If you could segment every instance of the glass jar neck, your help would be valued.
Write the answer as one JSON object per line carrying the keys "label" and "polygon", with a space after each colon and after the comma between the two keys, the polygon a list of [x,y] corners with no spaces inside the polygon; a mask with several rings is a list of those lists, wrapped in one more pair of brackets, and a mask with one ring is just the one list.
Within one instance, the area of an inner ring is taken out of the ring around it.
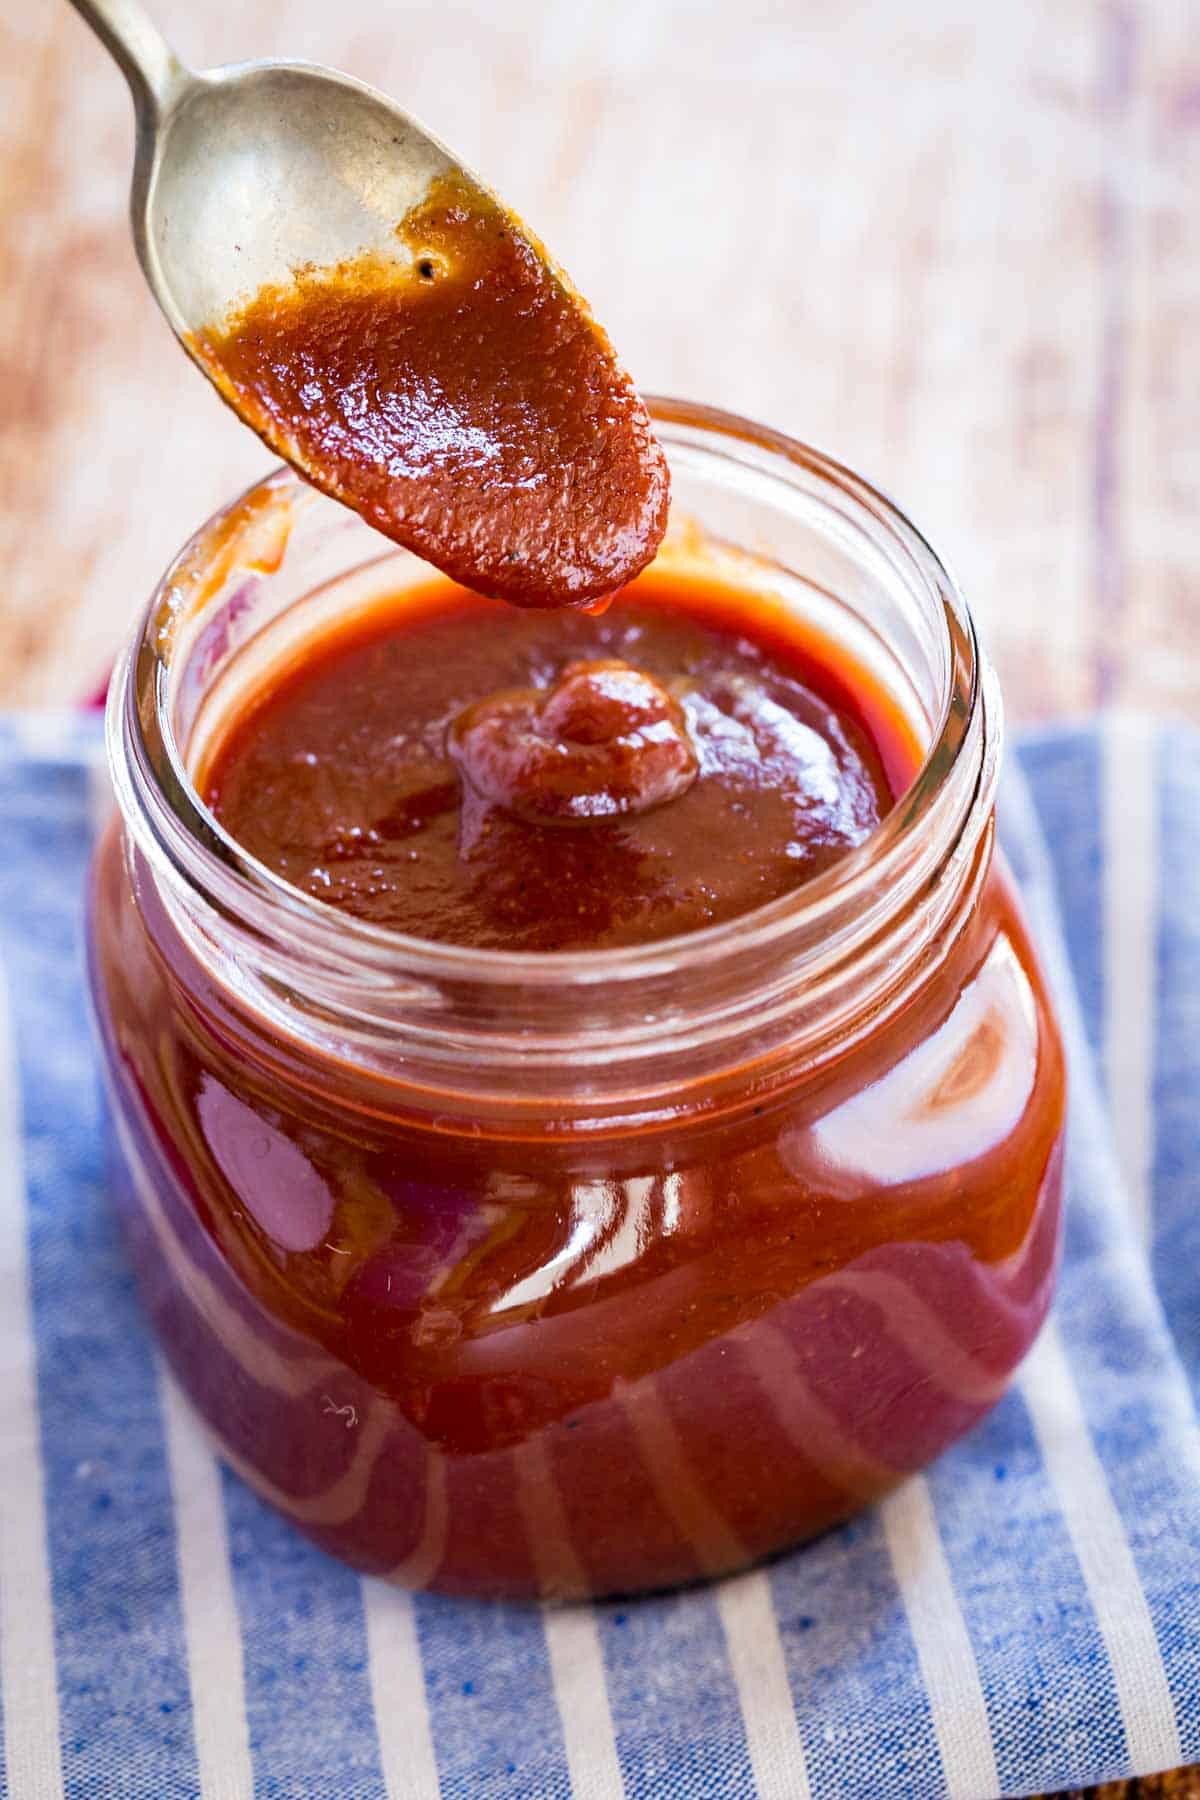
{"label": "glass jar neck", "polygon": [[382,540],[282,470],[206,526],[166,575],[115,677],[109,709],[110,756],[124,825],[163,917],[250,1032],[425,1095],[433,1107],[459,1096],[465,1104],[593,1117],[675,1114],[691,1089],[715,1104],[725,1086],[743,1095],[836,1055],[900,1003],[955,939],[987,870],[1000,735],[998,695],[961,596],[924,539],[881,494],[817,453],[745,422],[679,403],[657,402],[653,409],[670,460],[682,529],[806,606],[818,594],[889,668],[929,749],[914,783],[865,843],[793,895],[722,926],[626,951],[511,955],[407,938],[332,910],[286,884],[227,838],[191,782],[208,697],[237,655],[247,653],[268,618],[286,621],[306,593],[346,593],[347,571],[379,569]]}

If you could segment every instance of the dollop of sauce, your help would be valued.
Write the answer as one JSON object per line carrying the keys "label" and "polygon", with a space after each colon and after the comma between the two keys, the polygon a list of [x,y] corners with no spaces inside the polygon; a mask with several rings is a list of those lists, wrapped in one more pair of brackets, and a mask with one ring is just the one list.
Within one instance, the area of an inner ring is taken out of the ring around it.
{"label": "dollop of sauce", "polygon": [[502,611],[445,581],[391,599],[316,638],[237,715],[198,780],[219,821],[251,853],[305,892],[348,913],[420,937],[482,948],[572,952],[652,942],[733,919],[799,888],[868,836],[915,772],[921,752],[868,676],[800,623],[772,627],[746,594],[667,574],[659,567],[642,576],[603,616]]}
{"label": "dollop of sauce", "polygon": [[551,690],[532,688],[491,696],[466,709],[451,726],[449,752],[475,794],[519,818],[546,823],[579,823],[644,811],[682,795],[695,779],[700,765],[679,703],[658,681],[617,658],[570,663]]}
{"label": "dollop of sauce", "polygon": [[312,483],[359,512],[370,524],[477,592],[524,607],[585,606],[616,591],[651,561],[666,529],[669,473],[645,405],[583,300],[515,217],[481,187],[463,177],[446,177],[399,225],[403,261],[370,255],[332,268],[299,270],[291,283],[261,290],[219,327],[196,334],[189,345],[239,415]]}

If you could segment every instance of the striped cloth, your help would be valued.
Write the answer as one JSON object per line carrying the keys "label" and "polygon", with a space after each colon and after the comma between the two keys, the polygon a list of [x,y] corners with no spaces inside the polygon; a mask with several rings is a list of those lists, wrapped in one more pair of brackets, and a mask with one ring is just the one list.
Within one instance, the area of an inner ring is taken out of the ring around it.
{"label": "striped cloth", "polygon": [[1062,1007],[1074,1077],[1068,1215],[1060,1299],[1015,1389],[967,1440],[872,1513],[762,1571],[664,1599],[550,1611],[409,1596],[352,1575],[294,1535],[216,1462],[166,1377],[137,1306],[104,1188],[99,1105],[79,965],[80,900],[100,779],[97,722],[33,719],[0,724],[0,1002],[0,1772],[11,1800],[279,1796],[280,1800],[506,1796],[761,1796],[768,1800],[1017,1795],[1200,1760],[1200,1205],[1200,738],[1121,718],[1026,736],[1009,758],[1003,826]]}

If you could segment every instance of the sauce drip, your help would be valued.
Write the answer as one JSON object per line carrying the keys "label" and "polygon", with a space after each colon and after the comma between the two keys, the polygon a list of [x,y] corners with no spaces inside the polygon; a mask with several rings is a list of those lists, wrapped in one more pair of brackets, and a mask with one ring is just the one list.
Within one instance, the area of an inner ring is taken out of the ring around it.
{"label": "sauce drip", "polygon": [[264,289],[220,328],[198,333],[191,346],[229,402],[265,441],[318,487],[356,510],[372,525],[475,591],[525,607],[585,606],[619,589],[651,561],[665,530],[669,497],[668,469],[646,408],[585,304],[511,213],[466,177],[442,178],[398,228],[408,261],[369,256],[329,269],[302,269],[290,284]]}
{"label": "sauce drip", "polygon": [[395,599],[315,640],[239,714],[199,781],[219,820],[248,851],[307,893],[359,917],[422,937],[484,948],[527,951],[586,950],[654,941],[728,920],[795,890],[868,836],[914,773],[920,752],[882,694],[829,643],[758,617],[753,597],[653,571],[620,595],[605,615],[504,614],[445,581]]}

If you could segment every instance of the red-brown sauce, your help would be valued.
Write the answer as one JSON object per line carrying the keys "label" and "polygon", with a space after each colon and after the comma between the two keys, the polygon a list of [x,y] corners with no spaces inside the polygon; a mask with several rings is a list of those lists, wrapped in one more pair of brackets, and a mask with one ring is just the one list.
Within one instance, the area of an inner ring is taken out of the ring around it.
{"label": "red-brown sauce", "polygon": [[197,334],[192,347],[241,416],[312,482],[359,512],[368,522],[476,591],[526,607],[578,606],[614,592],[650,562],[665,530],[669,492],[667,467],[644,404],[589,310],[516,219],[473,183],[447,177],[402,223],[399,234],[411,257],[405,262],[369,257],[331,269],[300,271],[292,283],[263,290],[221,327]]}
{"label": "red-brown sauce", "polygon": [[911,733],[882,693],[833,649],[743,594],[651,571],[601,615],[510,614],[440,580],[318,640],[243,712],[211,761],[202,784],[216,816],[246,849],[306,893],[365,919],[419,936],[479,947],[529,951],[597,949],[661,939],[729,920],[795,890],[869,836],[913,774],[920,753]]}
{"label": "red-brown sauce", "polygon": [[[1008,876],[981,841],[981,883],[957,929],[930,941],[894,1001],[816,1047],[705,1071],[678,1027],[658,1064],[596,1094],[605,1063],[592,1046],[559,1069],[479,1066],[466,1000],[462,1057],[434,1059],[402,993],[392,1059],[358,1061],[353,1040],[285,1029],[178,928],[149,872],[111,833],[98,856],[92,918],[92,979],[122,1148],[114,1181],[144,1293],[175,1371],[233,1462],[300,1529],[356,1566],[414,1586],[518,1597],[629,1592],[733,1569],[820,1530],[885,1492],[963,1433],[999,1396],[1042,1321],[1052,1292],[1059,1224],[1064,1068],[1056,1028]],[[199,779],[225,825],[283,876],[338,909],[462,944],[555,950],[640,942],[724,919],[803,883],[859,842],[911,776],[918,747],[866,670],[756,596],[669,579],[661,563],[599,617],[507,613],[439,581],[308,643],[243,710]],[[679,986],[679,1005],[710,992],[699,957]],[[594,755],[561,791],[543,766]],[[570,805],[583,792],[602,808],[581,820]],[[564,1006],[572,1005],[572,961],[562,958]],[[300,1006],[311,975],[297,950]]]}

